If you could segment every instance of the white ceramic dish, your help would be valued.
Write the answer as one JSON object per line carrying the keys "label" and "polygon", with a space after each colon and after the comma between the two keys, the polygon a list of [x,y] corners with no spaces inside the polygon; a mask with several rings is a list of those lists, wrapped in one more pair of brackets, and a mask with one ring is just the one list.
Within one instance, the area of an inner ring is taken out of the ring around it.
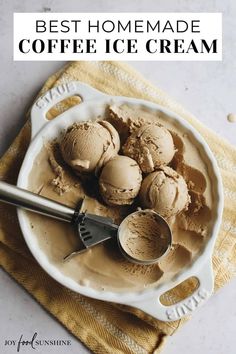
{"label": "white ceramic dish", "polygon": [[[96,290],[79,284],[75,281],[61,272],[57,267],[50,262],[39,246],[25,211],[18,209],[19,222],[26,242],[33,255],[44,270],[60,283],[74,291],[93,298],[129,305],[140,309],[158,319],[164,321],[173,321],[190,314],[207,300],[213,291],[214,281],[211,260],[214,244],[219,230],[223,209],[223,189],[220,174],[214,157],[208,146],[200,134],[187,122],[183,118],[161,106],[147,101],[131,98],[106,95],[80,82],[70,82],[54,88],[38,99],[32,108],[31,112],[32,134],[32,141],[29,147],[20,171],[17,186],[27,189],[29,176],[34,160],[42,148],[45,141],[50,140],[58,136],[61,131],[78,120],[89,120],[103,114],[108,104],[115,103],[120,105],[125,103],[134,106],[142,106],[152,111],[159,111],[164,113],[168,119],[177,124],[181,125],[182,129],[191,135],[207,165],[212,184],[214,203],[211,226],[211,235],[208,239],[201,254],[193,261],[189,267],[184,269],[168,282],[155,287],[140,291],[123,293],[119,292],[103,291]],[[171,306],[164,306],[160,301],[160,296],[167,291],[189,278],[194,277],[198,278],[199,286],[192,295]],[[82,103],[73,107],[51,121],[46,120],[46,112],[58,102],[73,95],[81,96]]]}

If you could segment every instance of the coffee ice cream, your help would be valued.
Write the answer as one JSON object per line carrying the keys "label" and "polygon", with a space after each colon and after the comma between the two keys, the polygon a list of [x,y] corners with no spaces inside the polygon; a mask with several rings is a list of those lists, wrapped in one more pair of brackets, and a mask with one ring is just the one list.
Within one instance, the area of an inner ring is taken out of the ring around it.
{"label": "coffee ice cream", "polygon": [[[106,163],[101,171],[106,187],[110,194],[104,192],[103,197],[108,198],[113,202],[131,202],[136,195],[135,203],[128,205],[111,205],[103,201],[99,189],[99,180],[92,174],[76,175],[70,167],[74,165],[68,162],[75,160],[90,161],[88,169],[79,168],[80,171],[95,170],[96,164],[102,155],[104,141],[111,141],[111,136],[106,128],[96,121],[99,128],[94,131],[94,140],[84,141],[84,149],[90,150],[97,138],[100,153],[92,156],[83,150],[79,156],[73,155],[66,164],[61,155],[61,139],[46,144],[35,158],[29,178],[28,185],[29,190],[75,208],[82,199],[84,199],[81,211],[111,217],[116,224],[120,224],[124,218],[134,212],[141,202],[149,208],[161,208],[160,212],[167,216],[172,215],[168,220],[172,233],[173,240],[170,252],[162,257],[158,263],[150,265],[133,264],[124,258],[118,248],[116,240],[109,240],[73,258],[68,262],[62,263],[63,258],[71,252],[82,248],[76,231],[71,225],[39,215],[28,212],[28,216],[32,229],[32,236],[47,258],[60,272],[79,284],[103,291],[103,290],[120,292],[142,290],[148,287],[155,287],[169,280],[190,264],[201,253],[208,239],[211,235],[211,212],[214,201],[214,195],[212,191],[212,181],[208,166],[193,137],[182,126],[171,121],[170,117],[159,111],[151,110],[144,106],[130,105],[111,105],[104,109],[103,123],[107,128],[107,119],[115,127],[118,132],[122,144],[137,130],[145,124],[161,125],[170,132],[174,142],[175,155],[168,166],[164,166],[145,176],[140,193],[141,173],[136,161],[124,156],[120,156]],[[106,173],[110,163],[115,164],[114,172],[110,181],[111,171]],[[134,243],[134,252],[140,254],[142,250],[138,243]],[[112,150],[119,151],[114,139],[112,145]],[[96,124],[93,122],[87,122],[88,126]],[[96,135],[98,131],[102,134],[101,138]],[[155,198],[159,199],[160,204],[156,202]]]}
{"label": "coffee ice cream", "polygon": [[175,149],[173,140],[172,136],[169,131],[160,124],[156,123],[157,124],[146,124],[142,125],[139,129],[135,130],[128,138],[122,149],[124,154],[125,155],[130,157],[137,161],[141,169],[145,173],[152,172],[162,165],[166,165],[170,163],[175,153]]}
{"label": "coffee ice cream", "polygon": [[182,211],[187,209],[190,202],[187,185],[183,177],[171,168],[170,167],[166,167],[162,169],[164,170],[156,171],[150,174],[143,180],[140,192],[140,198],[142,207],[147,208],[153,209],[162,216],[166,218],[177,215]]}
{"label": "coffee ice cream", "polygon": [[169,228],[157,214],[151,210],[144,210],[135,212],[126,217],[120,226],[119,233],[119,241],[122,248],[128,256],[132,259],[139,260],[145,262],[149,261],[150,263],[154,262],[159,258],[165,254],[171,244],[171,233]]}
{"label": "coffee ice cream", "polygon": [[142,178],[141,171],[137,163],[132,159],[128,157],[118,155],[110,160],[104,167],[101,173],[99,180],[99,187],[100,193],[102,197],[106,204],[111,205],[126,205],[131,204],[138,193],[141,185]]}
{"label": "coffee ice cream", "polygon": [[69,127],[62,139],[60,145],[62,155],[65,161],[77,172],[82,173],[95,172],[97,173],[106,162],[117,154],[120,148],[120,141],[118,133],[110,123],[106,121],[97,121],[95,122],[90,122],[76,123]]}

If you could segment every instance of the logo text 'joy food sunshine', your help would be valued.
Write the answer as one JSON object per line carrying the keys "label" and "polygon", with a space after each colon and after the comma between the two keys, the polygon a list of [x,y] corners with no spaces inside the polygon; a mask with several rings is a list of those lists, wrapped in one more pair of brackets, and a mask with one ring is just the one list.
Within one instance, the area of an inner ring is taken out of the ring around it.
{"label": "logo text 'joy food sunshine'", "polygon": [[[22,334],[21,333],[17,339],[5,339],[5,340],[3,344],[5,347],[14,347],[16,350],[16,352],[19,352],[27,348],[27,349],[31,349],[35,350],[39,347],[44,347],[45,352],[47,352],[46,346],[47,347],[67,347],[71,346],[71,340],[59,339],[43,339],[39,338],[38,333],[36,332],[29,338],[25,338],[27,337]],[[2,353],[5,351],[1,351]]]}

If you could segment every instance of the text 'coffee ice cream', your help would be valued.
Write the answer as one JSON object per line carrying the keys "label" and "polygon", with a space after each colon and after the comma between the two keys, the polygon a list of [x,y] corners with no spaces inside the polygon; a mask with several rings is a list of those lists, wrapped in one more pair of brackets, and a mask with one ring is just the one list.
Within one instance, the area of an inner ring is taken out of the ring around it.
{"label": "text 'coffee ice cream'", "polygon": [[120,148],[120,141],[118,133],[110,123],[106,121],[98,121],[94,122],[74,123],[66,132],[60,144],[62,155],[65,161],[77,172],[98,172],[106,162],[117,154]]}
{"label": "text 'coffee ice cream'", "polygon": [[167,165],[173,158],[175,151],[173,140],[171,135],[169,131],[160,124],[145,124],[131,134],[123,147],[123,153],[128,156],[136,160],[143,172],[148,173],[153,171],[157,168],[163,165]]}
{"label": "text 'coffee ice cream'", "polygon": [[141,184],[142,178],[141,171],[137,163],[132,159],[128,157],[118,155],[110,160],[104,167],[101,173],[99,180],[99,188],[101,195],[105,202],[109,205],[119,205],[132,204],[133,200],[137,195],[139,191]]}
{"label": "text 'coffee ice cream'", "polygon": [[140,197],[141,203],[143,207],[153,209],[163,217],[168,218],[177,214],[184,210],[186,210],[190,201],[187,185],[183,177],[171,168],[166,166],[163,170],[157,171],[150,174],[144,179],[141,188],[140,193]]}

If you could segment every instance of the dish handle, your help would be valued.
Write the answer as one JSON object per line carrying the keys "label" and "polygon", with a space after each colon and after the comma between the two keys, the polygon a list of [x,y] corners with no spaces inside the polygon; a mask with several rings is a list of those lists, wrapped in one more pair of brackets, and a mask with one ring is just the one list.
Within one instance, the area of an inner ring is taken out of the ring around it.
{"label": "dish handle", "polygon": [[71,81],[55,87],[54,87],[38,98],[32,107],[31,112],[31,138],[33,138],[43,127],[49,121],[46,117],[47,112],[55,105],[61,101],[69,97],[74,96],[79,96],[82,101],[87,101],[98,97],[99,96],[106,95],[101,92],[85,84],[78,81]]}
{"label": "dish handle", "polygon": [[[161,303],[160,298],[162,294],[171,289],[160,290],[159,294],[152,298],[147,300],[135,303],[135,302],[130,303],[129,305],[137,308],[145,312],[150,315],[159,320],[168,322],[178,320],[185,316],[191,315],[195,310],[205,303],[212,293],[214,288],[214,279],[212,267],[211,260],[202,266],[197,275],[192,275],[198,279],[199,285],[197,289],[189,296],[182,300],[172,305],[165,306]],[[184,280],[187,280],[190,276],[189,277]]]}

